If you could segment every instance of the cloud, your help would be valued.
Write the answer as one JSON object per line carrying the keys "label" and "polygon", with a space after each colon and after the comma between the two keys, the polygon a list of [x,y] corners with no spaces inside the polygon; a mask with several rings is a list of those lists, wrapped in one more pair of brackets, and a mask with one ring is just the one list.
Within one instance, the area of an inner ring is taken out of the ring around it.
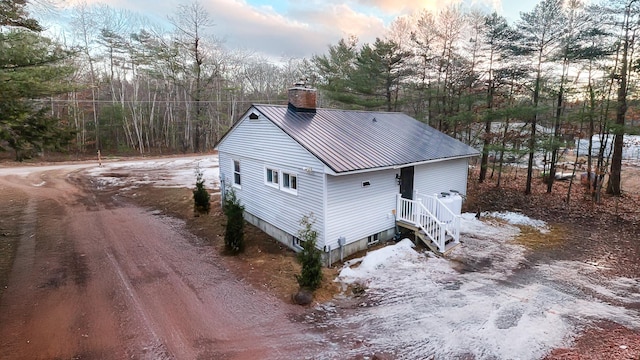
{"label": "cloud", "polygon": [[404,14],[411,13],[415,11],[420,11],[424,9],[431,10],[438,10],[452,4],[456,4],[460,3],[460,0],[357,0],[358,3],[365,6],[372,6],[377,8],[386,13],[395,14]]}
{"label": "cloud", "polygon": [[[355,35],[363,41],[369,42],[384,35],[384,20],[379,16],[357,11],[345,4],[334,4],[327,2],[290,4],[286,7],[279,6],[277,12],[272,5],[255,5],[243,0],[200,0],[200,4],[207,10],[212,21],[216,25],[208,29],[216,38],[222,39],[224,47],[232,49],[242,49],[257,52],[272,58],[289,57],[305,57],[326,51],[328,45],[333,44],[345,36]],[[149,17],[152,22],[160,22],[163,28],[171,28],[167,17],[175,14],[179,4],[187,4],[192,1],[184,0],[177,3],[169,0],[110,0],[108,5],[115,9],[125,9]],[[62,0],[67,8],[85,2],[90,5],[105,2],[100,0]]]}
{"label": "cloud", "polygon": [[379,17],[355,11],[346,4],[340,4],[338,5],[328,5],[322,8],[304,9],[298,9],[291,13],[295,18],[302,19],[312,24],[317,31],[327,35],[336,40],[347,36],[354,35],[358,37],[361,41],[370,42],[377,37],[383,37],[385,30],[385,25],[383,20]]}
{"label": "cloud", "polygon": [[[207,10],[212,21],[216,25],[208,29],[215,37],[223,40],[223,45],[230,49],[242,49],[256,52],[272,58],[289,57],[305,57],[326,51],[328,45],[337,43],[339,39],[355,34],[361,42],[373,42],[376,37],[384,37],[386,32],[385,28],[399,15],[427,9],[436,11],[454,3],[488,4],[495,9],[500,0],[312,0],[292,2],[283,0],[271,2],[260,0],[200,0],[200,4]],[[175,15],[180,4],[190,4],[191,0],[172,1],[168,0],[109,0],[109,6],[116,9],[126,9],[143,15],[167,29],[171,28],[167,17]],[[90,4],[104,2],[104,0],[58,0],[69,6],[85,1]]]}
{"label": "cloud", "polygon": [[269,6],[254,7],[242,1],[232,0],[216,0],[203,5],[208,9],[215,26],[212,30],[218,37],[224,40],[225,46],[232,48],[241,48],[253,50],[274,57],[302,57],[308,55],[311,49],[316,49],[323,41],[324,35],[314,30],[312,24],[289,18],[275,11]]}

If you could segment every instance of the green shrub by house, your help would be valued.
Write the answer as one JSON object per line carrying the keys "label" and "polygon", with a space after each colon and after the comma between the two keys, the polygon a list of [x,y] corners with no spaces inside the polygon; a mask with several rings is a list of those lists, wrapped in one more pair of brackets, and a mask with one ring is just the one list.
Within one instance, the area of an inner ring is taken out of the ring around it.
{"label": "green shrub by house", "polygon": [[209,214],[210,208],[210,194],[206,189],[204,185],[205,180],[204,179],[202,171],[198,165],[195,170],[196,176],[196,188],[193,192],[194,206],[194,211],[196,214],[205,213]]}
{"label": "green shrub by house", "polygon": [[244,220],[243,216],[244,208],[240,203],[236,196],[235,191],[232,189],[225,194],[223,211],[227,218],[225,237],[225,249],[227,253],[234,254],[238,254],[244,250]]}
{"label": "green shrub by house", "polygon": [[309,216],[305,215],[299,223],[304,227],[299,231],[298,236],[301,241],[302,250],[298,253],[297,258],[302,266],[301,274],[296,276],[296,280],[301,288],[313,291],[320,287],[322,279],[322,266],[321,253],[316,247],[317,232],[311,228],[316,221],[311,213]]}

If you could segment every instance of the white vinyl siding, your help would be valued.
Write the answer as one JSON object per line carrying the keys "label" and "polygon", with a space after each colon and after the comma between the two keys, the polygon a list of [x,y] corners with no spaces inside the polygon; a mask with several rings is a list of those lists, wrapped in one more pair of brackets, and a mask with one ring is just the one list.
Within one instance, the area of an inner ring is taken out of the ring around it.
{"label": "white vinyl siding", "polygon": [[[313,212],[316,221],[313,227],[318,233],[318,247],[322,249],[324,237],[324,199],[323,188],[324,176],[323,172],[324,164],[264,117],[249,121],[247,115],[218,146],[220,161],[220,173],[227,184],[232,184],[233,171],[231,159],[238,159],[241,163],[241,174],[242,188],[236,190],[237,195],[247,212],[294,236],[298,233],[301,227],[299,223],[303,216]],[[266,177],[266,167],[279,171],[279,185],[283,184],[283,174],[296,175],[295,185],[296,197],[282,189],[265,185]],[[256,111],[252,107],[246,114]]]}
{"label": "white vinyl siding", "polygon": [[[394,176],[400,171],[391,169],[359,174],[338,176],[327,176],[327,194],[326,245],[330,245],[333,249],[337,248],[339,237],[344,236],[348,244],[389,229],[395,226],[392,212],[396,205],[396,194],[400,191]],[[363,186],[363,182],[368,182],[369,186]]]}
{"label": "white vinyl siding", "polygon": [[414,191],[429,195],[438,194],[452,190],[456,190],[462,194],[466,194],[467,187],[468,159],[456,159],[431,163],[420,165],[415,167],[414,178]]}

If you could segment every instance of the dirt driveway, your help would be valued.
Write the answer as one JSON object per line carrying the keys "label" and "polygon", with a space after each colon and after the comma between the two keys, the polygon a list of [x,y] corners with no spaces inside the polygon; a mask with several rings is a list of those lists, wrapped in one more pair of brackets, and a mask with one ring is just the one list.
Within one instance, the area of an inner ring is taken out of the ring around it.
{"label": "dirt driveway", "polygon": [[82,183],[88,180],[73,169],[53,167],[26,171],[3,171],[0,177],[0,227],[6,251],[15,251],[15,262],[0,299],[0,359],[270,359],[314,358],[321,353],[330,358],[333,347],[307,325],[293,321],[303,310],[279,300],[233,275],[225,264],[226,260],[197,238],[185,232],[182,222],[129,205],[115,196],[100,194]]}

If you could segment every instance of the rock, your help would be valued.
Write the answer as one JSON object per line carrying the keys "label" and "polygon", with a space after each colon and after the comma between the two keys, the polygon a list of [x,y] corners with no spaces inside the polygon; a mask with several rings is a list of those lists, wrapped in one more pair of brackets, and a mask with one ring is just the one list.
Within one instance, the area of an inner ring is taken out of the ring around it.
{"label": "rock", "polygon": [[296,294],[292,296],[292,299],[295,304],[304,306],[308,305],[312,302],[313,298],[313,294],[311,291],[304,289],[300,289]]}
{"label": "rock", "polygon": [[365,294],[365,288],[361,285],[356,283],[352,288],[352,292],[355,297],[359,297]]}

